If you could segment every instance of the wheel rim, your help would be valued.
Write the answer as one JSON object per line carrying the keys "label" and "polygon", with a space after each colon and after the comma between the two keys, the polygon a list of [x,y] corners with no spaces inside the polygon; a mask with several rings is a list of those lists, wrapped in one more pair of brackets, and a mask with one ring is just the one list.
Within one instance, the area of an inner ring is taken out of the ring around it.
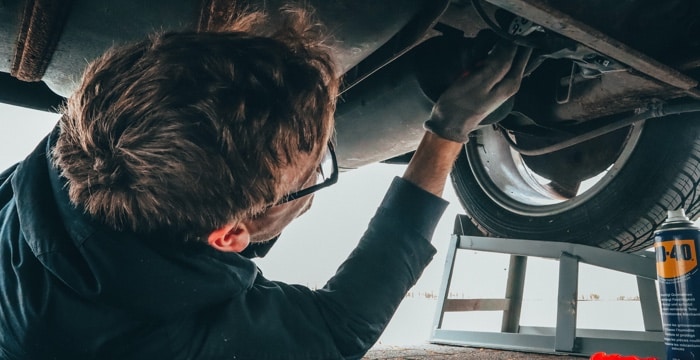
{"label": "wheel rim", "polygon": [[631,127],[617,159],[602,173],[582,183],[581,189],[574,197],[567,199],[555,196],[547,188],[548,180],[539,176],[526,166],[521,156],[509,146],[501,131],[493,127],[483,128],[478,131],[477,141],[471,141],[466,147],[466,152],[470,167],[479,185],[489,198],[508,211],[521,215],[538,217],[554,215],[571,209],[583,203],[592,197],[612,181],[628,160],[641,135],[643,125],[639,124]]}

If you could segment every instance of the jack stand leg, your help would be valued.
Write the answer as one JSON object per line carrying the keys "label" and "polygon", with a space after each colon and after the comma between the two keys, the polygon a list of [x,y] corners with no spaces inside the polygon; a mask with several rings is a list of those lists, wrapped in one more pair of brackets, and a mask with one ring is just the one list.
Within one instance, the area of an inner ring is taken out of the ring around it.
{"label": "jack stand leg", "polygon": [[574,349],[576,334],[577,307],[579,263],[578,258],[566,253],[562,253],[560,258],[559,277],[558,287],[559,285],[557,316],[557,324],[555,340],[555,350],[558,351],[572,352]]}
{"label": "jack stand leg", "polygon": [[505,299],[509,300],[509,304],[507,308],[503,313],[501,331],[509,333],[519,333],[520,321],[527,263],[527,256],[511,255],[510,260],[506,289]]}
{"label": "jack stand leg", "polygon": [[655,281],[653,280],[637,276],[637,282],[644,325],[645,331],[655,331],[662,332],[663,330],[660,309],[657,297],[657,290]]}
{"label": "jack stand leg", "polygon": [[457,249],[459,241],[459,236],[453,235],[450,241],[444,267],[444,273],[440,290],[436,312],[434,318],[433,329],[438,329],[442,327],[450,286],[453,273]]}

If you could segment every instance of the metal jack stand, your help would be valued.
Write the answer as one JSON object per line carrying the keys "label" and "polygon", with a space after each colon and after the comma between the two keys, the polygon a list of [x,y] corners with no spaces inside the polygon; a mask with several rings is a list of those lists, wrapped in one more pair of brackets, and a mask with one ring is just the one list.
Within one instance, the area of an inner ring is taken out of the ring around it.
{"label": "metal jack stand", "polygon": [[[655,260],[652,254],[628,254],[577,244],[474,236],[477,231],[466,216],[458,215],[455,221],[455,230],[450,243],[430,342],[434,343],[547,353],[562,353],[585,356],[599,351],[661,358],[665,356],[661,319],[655,284],[656,276]],[[577,329],[576,324],[579,262],[636,275],[640,298],[645,331],[632,331],[589,329]],[[505,299],[448,299],[456,252],[460,249],[511,254]],[[557,318],[555,327],[528,327],[519,325],[527,259],[528,255],[559,260],[559,270]],[[486,332],[442,329],[444,313],[454,311],[503,311],[501,332]]]}

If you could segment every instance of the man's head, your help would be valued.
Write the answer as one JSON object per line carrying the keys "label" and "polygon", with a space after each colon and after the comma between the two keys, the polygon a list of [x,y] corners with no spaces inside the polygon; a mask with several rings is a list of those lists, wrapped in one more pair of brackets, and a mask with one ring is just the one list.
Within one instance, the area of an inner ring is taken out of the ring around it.
{"label": "man's head", "polygon": [[257,217],[299,183],[307,181],[306,174],[316,168],[332,132],[332,117],[338,85],[328,51],[319,41],[315,29],[297,15],[295,25],[258,37],[249,32],[175,33],[156,35],[139,43],[113,49],[90,65],[78,90],[69,100],[61,121],[61,131],[54,153],[55,162],[67,180],[70,199],[93,217],[116,229],[143,232],[169,230],[200,237],[225,225]]}

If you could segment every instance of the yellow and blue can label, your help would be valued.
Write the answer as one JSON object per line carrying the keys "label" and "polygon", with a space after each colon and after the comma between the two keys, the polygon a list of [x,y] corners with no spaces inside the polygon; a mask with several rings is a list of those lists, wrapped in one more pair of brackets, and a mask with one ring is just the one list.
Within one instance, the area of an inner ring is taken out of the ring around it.
{"label": "yellow and blue can label", "polygon": [[656,256],[656,263],[657,273],[660,278],[667,279],[674,279],[689,274],[698,268],[696,245],[694,239],[672,239],[670,240],[656,242],[654,245]]}

